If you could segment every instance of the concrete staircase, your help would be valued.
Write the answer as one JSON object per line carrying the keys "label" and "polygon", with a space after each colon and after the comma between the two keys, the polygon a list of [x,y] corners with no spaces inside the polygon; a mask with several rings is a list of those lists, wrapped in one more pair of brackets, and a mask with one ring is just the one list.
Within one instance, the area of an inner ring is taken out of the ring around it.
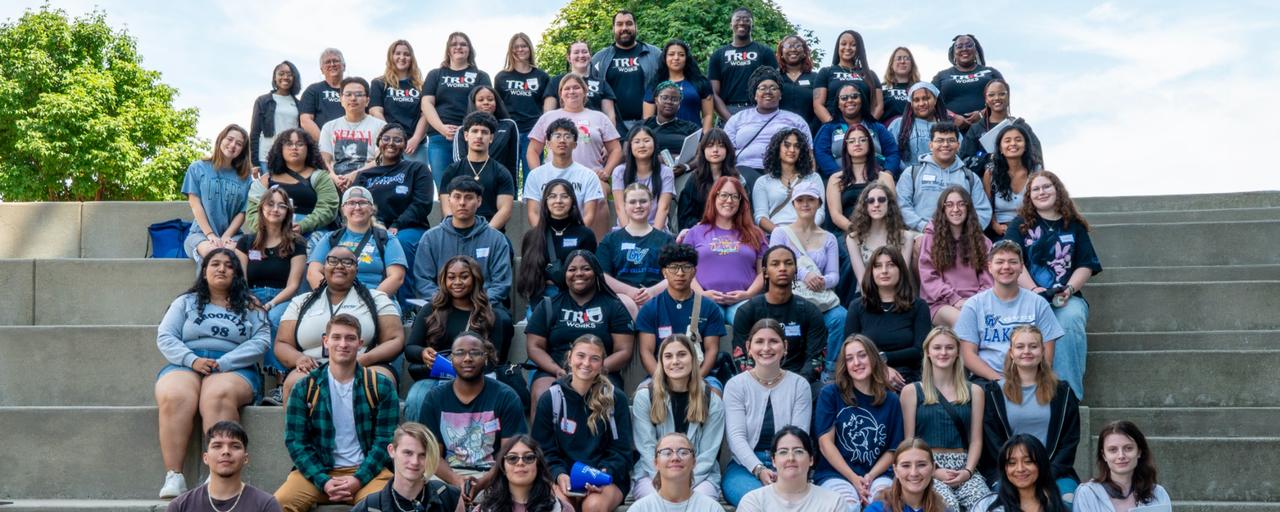
{"label": "concrete staircase", "polygon": [[[1106,269],[1085,291],[1092,305],[1086,422],[1090,433],[1112,419],[1133,419],[1151,436],[1163,483],[1177,501],[1176,511],[1280,510],[1280,437],[1272,426],[1280,423],[1280,337],[1280,257],[1272,240],[1280,239],[1280,192],[1172,197],[1085,198],[1078,201],[1094,226],[1094,239]],[[171,299],[190,285],[195,271],[189,261],[144,260],[147,224],[190,215],[185,203],[0,204],[0,259],[0,293],[0,448],[0,501],[15,501],[0,512],[35,510],[163,510],[164,503],[152,500],[164,474],[157,447],[154,373],[165,363],[155,348],[155,326]],[[251,438],[250,483],[271,491],[279,485],[291,465],[282,444],[283,413],[279,408],[248,407],[242,416]],[[195,435],[184,469],[191,485],[204,477]],[[1079,468],[1087,476],[1094,445],[1082,441]],[[514,239],[524,232],[522,221],[509,231]]]}

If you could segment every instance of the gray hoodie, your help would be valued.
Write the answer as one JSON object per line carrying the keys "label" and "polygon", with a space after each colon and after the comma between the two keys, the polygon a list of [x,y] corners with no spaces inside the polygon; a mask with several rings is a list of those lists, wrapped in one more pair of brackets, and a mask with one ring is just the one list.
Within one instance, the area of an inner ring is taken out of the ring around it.
{"label": "gray hoodie", "polygon": [[455,255],[467,255],[477,260],[484,271],[485,290],[490,302],[494,304],[504,304],[509,296],[512,280],[511,246],[506,236],[490,226],[484,217],[477,216],[475,224],[465,237],[452,225],[452,217],[448,216],[424,234],[419,244],[413,269],[415,288],[418,297],[429,301],[438,289],[437,277],[441,265]]}
{"label": "gray hoodie", "polygon": [[916,164],[906,168],[896,184],[897,201],[905,221],[910,229],[921,232],[932,219],[939,197],[944,189],[952,185],[960,185],[968,191],[979,219],[980,226],[985,227],[989,225],[992,215],[992,208],[983,187],[982,180],[966,168],[958,157],[945,170],[934,161],[932,155],[921,156]]}

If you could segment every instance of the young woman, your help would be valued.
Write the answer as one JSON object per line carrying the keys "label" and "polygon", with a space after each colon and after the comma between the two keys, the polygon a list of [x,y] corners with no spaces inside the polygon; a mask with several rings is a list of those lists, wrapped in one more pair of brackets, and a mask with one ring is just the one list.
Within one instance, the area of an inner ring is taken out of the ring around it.
{"label": "young woman", "polygon": [[871,253],[879,247],[888,246],[899,251],[904,261],[911,261],[916,235],[907,228],[900,209],[895,200],[895,193],[892,187],[884,183],[872,182],[865,187],[858,199],[850,221],[848,234],[845,240],[854,275],[858,279],[857,290],[862,288],[862,278],[865,274]]}
{"label": "young woman", "polygon": [[265,313],[251,307],[251,296],[239,260],[230,248],[215,248],[206,253],[194,285],[171,303],[157,330],[157,345],[168,364],[158,372],[154,388],[159,414],[159,438],[161,455],[167,472],[159,496],[172,499],[187,490],[182,470],[194,418],[198,412],[206,430],[221,420],[239,421],[239,408],[256,400],[261,395],[262,379],[256,367],[270,346],[270,327]]}
{"label": "young woman", "polygon": [[[627,397],[605,374],[605,360],[608,352],[604,342],[597,336],[585,334],[573,341],[563,368],[564,374],[538,399],[532,429],[534,437],[544,447],[550,474],[556,482],[555,491],[559,498],[566,499],[573,495],[580,503],[577,509],[591,512],[609,512],[621,504],[629,489],[632,445],[631,417],[627,408]],[[576,461],[609,474],[613,483],[602,487],[587,485],[585,489],[571,489],[570,469]]]}
{"label": "young woman", "polygon": [[[355,181],[356,185],[367,189],[371,193],[376,217],[388,234],[396,238],[404,255],[406,269],[413,269],[417,250],[421,237],[429,227],[429,216],[433,207],[434,193],[434,183],[431,171],[420,161],[406,159],[407,146],[405,141],[408,130],[400,125],[392,122],[382,127],[377,138],[378,154],[375,167],[361,170]],[[412,271],[405,271],[401,289],[413,290]]]}
{"label": "young woman", "polygon": [[624,163],[613,169],[610,180],[619,226],[627,225],[626,202],[622,191],[632,184],[639,184],[649,190],[651,197],[656,198],[656,204],[650,209],[648,221],[655,228],[662,231],[669,231],[666,226],[670,216],[671,205],[675,191],[675,177],[671,168],[662,164],[658,154],[654,132],[643,125],[636,125],[627,135],[627,144],[624,150]]}
{"label": "young woman", "polygon": [[693,453],[681,458],[691,477],[687,488],[715,500],[720,496],[720,473],[718,459],[725,426],[724,406],[720,397],[710,391],[698,374],[702,351],[686,336],[678,334],[666,338],[659,347],[659,361],[649,385],[637,389],[631,406],[634,446],[640,455],[632,472],[634,498],[639,499],[654,493],[665,461],[651,455],[661,450],[660,441],[674,433],[684,436]]}
{"label": "young woman", "polygon": [[847,311],[833,290],[839,282],[838,242],[834,235],[823,229],[816,222],[816,215],[822,208],[820,187],[808,182],[799,182],[791,192],[796,218],[794,223],[777,227],[770,235],[770,246],[785,245],[797,255],[797,273],[795,278],[812,296],[807,298],[821,311],[828,333],[827,346],[826,377],[830,376],[838,349],[843,339]]}
{"label": "young woman", "polygon": [[[1079,401],[1067,382],[1059,380],[1045,358],[1043,337],[1035,325],[1024,325],[1015,328],[1010,336],[1010,346],[1005,358],[1004,379],[988,384],[985,390],[987,405],[984,413],[984,469],[984,473],[1005,466],[985,462],[997,460],[997,447],[1005,446],[1017,434],[1029,434],[1038,440],[1047,451],[1043,464],[1049,468],[1045,477],[1056,484],[1057,492],[1068,505],[1079,482],[1074,466],[1080,434]],[[987,473],[986,477],[990,482],[996,475]]]}
{"label": "young woman", "polygon": [[830,227],[837,229],[841,232],[848,232],[852,224],[853,212],[864,189],[873,181],[879,181],[890,189],[894,189],[894,180],[892,174],[883,167],[870,130],[861,124],[853,124],[843,135],[840,166],[835,174],[829,176],[826,188],[827,210]]}
{"label": "young woman", "polygon": [[660,62],[653,78],[646,88],[643,107],[643,117],[647,118],[655,114],[655,99],[658,85],[668,81],[677,85],[681,92],[682,99],[677,114],[678,118],[697,124],[706,132],[714,126],[714,103],[711,84],[703,75],[687,43],[679,39],[671,39],[663,46],[663,58]]}
{"label": "young woman", "polygon": [[[809,426],[813,411],[811,386],[806,379],[781,367],[786,348],[784,328],[777,321],[765,318],[755,322],[748,336],[748,353],[755,367],[731,378],[726,385],[724,393],[726,440],[733,456],[726,468],[722,485],[726,502],[738,506],[748,492],[778,482],[782,461],[774,459],[780,438],[787,437],[787,428],[805,429]],[[787,459],[788,483],[786,491],[793,494],[800,486],[794,479],[797,475],[807,486],[808,471],[812,458],[800,453],[804,468],[792,467],[794,460]],[[800,432],[807,446],[805,453],[814,454],[806,433]],[[798,475],[792,474],[791,470],[798,470]]]}
{"label": "young woman", "polygon": [[365,344],[357,358],[358,364],[374,369],[398,382],[403,359],[404,332],[399,309],[388,295],[379,290],[367,288],[356,278],[357,258],[351,250],[341,245],[328,250],[324,258],[322,281],[313,291],[293,297],[278,329],[274,347],[275,355],[285,367],[293,370],[284,381],[282,396],[287,398],[293,383],[328,360],[322,342],[328,321],[338,313],[351,314],[361,321],[361,338]]}
{"label": "young woman", "polygon": [[[257,300],[260,307],[268,313],[272,341],[290,300],[299,290],[306,264],[306,243],[293,229],[293,210],[288,196],[281,188],[273,188],[267,192],[266,201],[260,202],[258,217],[264,220],[258,224],[255,233],[243,237],[238,241],[235,249],[241,268],[245,269],[249,291]],[[272,351],[267,351],[265,361],[268,372],[283,374],[285,369],[275,358]],[[279,406],[282,396],[268,396],[272,403]],[[278,389],[269,394],[274,395]]]}
{"label": "young woman", "polygon": [[937,327],[930,332],[924,343],[924,356],[921,381],[903,388],[901,398],[904,420],[904,434],[909,438],[918,438],[932,446],[932,461],[937,468],[933,473],[933,488],[951,510],[970,510],[974,503],[988,493],[987,483],[981,475],[976,473],[983,446],[983,432],[984,396],[980,387],[967,381],[960,355],[958,336],[948,327]]}
{"label": "young woman", "polygon": [[442,265],[437,281],[439,289],[429,302],[419,309],[406,342],[404,352],[410,376],[416,381],[405,398],[405,413],[407,418],[416,418],[428,391],[446,380],[431,379],[431,373],[437,354],[451,350],[453,342],[461,333],[469,331],[480,335],[496,347],[496,362],[505,362],[512,334],[511,320],[503,308],[493,308],[489,303],[484,287],[483,271],[479,263],[469,256],[459,255],[451,258]]}
{"label": "young woman", "polygon": [[529,36],[523,33],[517,33],[512,36],[509,41],[504,68],[494,78],[501,99],[508,109],[519,130],[518,143],[519,167],[509,167],[513,173],[519,172],[521,176],[527,176],[530,168],[523,164],[528,145],[528,136],[543,111],[542,107],[547,93],[550,76],[535,65],[533,44]]}
{"label": "young woman", "polygon": [[899,150],[901,163],[903,170],[916,164],[922,156],[930,155],[929,143],[931,139],[930,130],[933,124],[951,119],[943,103],[938,97],[938,90],[934,85],[927,82],[917,82],[908,89],[909,106],[899,118],[893,120],[888,127],[888,131],[895,136]]}
{"label": "young woman", "polygon": [[667,288],[658,263],[658,253],[663,246],[674,242],[672,235],[653,226],[649,222],[653,199],[649,189],[640,183],[632,183],[622,193],[622,197],[626,224],[620,229],[611,232],[601,241],[597,252],[609,287],[616,293],[634,318],[640,307]]}
{"label": "young woman", "polygon": [[389,45],[383,74],[371,81],[369,95],[369,114],[386,122],[400,125],[405,133],[406,140],[401,155],[423,165],[428,163],[426,141],[428,123],[423,115],[421,90],[424,84],[421,71],[412,47],[406,40],[396,40]]}
{"label": "young woman", "polygon": [[997,136],[998,151],[985,166],[983,174],[984,189],[993,208],[992,222],[984,230],[989,238],[996,239],[1004,237],[1009,223],[1017,217],[1024,201],[1028,179],[1031,173],[1041,170],[1041,164],[1033,157],[1028,144],[1030,132],[1023,127],[1016,124],[1003,128]]}
{"label": "young woman", "polygon": [[882,90],[884,110],[879,119],[884,123],[888,123],[904,114],[910,102],[908,90],[911,85],[921,81],[920,74],[912,53],[907,47],[898,47],[892,53],[884,75],[884,82],[881,86]]}
{"label": "young woman", "polygon": [[922,344],[931,327],[926,303],[916,295],[908,266],[897,251],[885,245],[872,252],[866,272],[862,279],[861,298],[852,302],[843,330],[845,336],[860,334],[871,339],[886,362],[886,378],[891,390],[901,390],[905,384],[920,380]]}
{"label": "young woman", "polygon": [[[812,132],[807,121],[796,114],[781,109],[783,79],[781,73],[769,66],[760,66],[753,71],[748,82],[748,87],[755,101],[755,106],[735,113],[723,126],[732,141],[740,171],[746,180],[747,188],[753,190],[758,177],[773,171],[766,171],[768,155],[776,156],[772,142],[777,134],[785,130],[804,134],[802,150],[805,165],[800,166],[807,172],[812,172],[811,142],[809,136]],[[779,195],[778,202],[787,204]]]}
{"label": "young woman", "polygon": [[839,91],[846,85],[854,85],[870,107],[870,119],[879,119],[883,111],[879,77],[867,66],[866,49],[861,34],[853,30],[845,30],[839,35],[833,52],[831,65],[820,71],[815,85],[813,106],[816,116],[824,123],[829,123],[838,116],[836,97]]}
{"label": "young woman", "polygon": [[316,144],[305,131],[299,128],[290,128],[279,132],[265,158],[265,172],[252,182],[249,189],[244,228],[249,231],[257,231],[259,218],[259,203],[269,189],[278,188],[288,194],[293,212],[292,223],[296,232],[304,237],[308,237],[327,228],[334,220],[338,212],[339,194],[328,172],[323,171],[323,162]]}
{"label": "young woman", "polygon": [[258,97],[254,103],[249,133],[250,151],[254,167],[261,169],[267,160],[267,152],[273,146],[276,134],[292,128],[299,128],[298,94],[301,90],[301,80],[295,65],[287,60],[275,66],[273,70],[271,91]]}
{"label": "young woman", "polygon": [[845,168],[842,164],[843,156],[847,154],[847,133],[854,127],[862,127],[870,134],[868,142],[874,149],[872,156],[877,167],[889,172],[889,179],[900,170],[899,153],[896,141],[890,132],[872,116],[869,103],[854,84],[846,84],[839,88],[837,98],[838,111],[834,112],[835,116],[830,122],[824,124],[815,137],[814,142],[815,159],[818,168],[824,176],[830,176]]}
{"label": "young woman", "polygon": [[[722,129],[713,128],[704,132],[701,138],[695,155],[688,167],[690,177],[679,192],[677,209],[679,231],[688,230],[701,221],[712,189],[721,176],[737,177],[741,182],[741,177],[736,168],[736,162],[732,142]],[[677,170],[684,166],[678,165]]]}
{"label": "young woman", "polygon": [[[792,193],[800,183],[809,183],[823,190],[822,176],[814,171],[812,152],[809,148],[809,135],[796,128],[784,128],[771,137],[764,159],[765,173],[755,182],[752,194],[753,213],[756,221],[765,232],[772,232],[776,226],[796,222],[796,212],[792,204]],[[825,211],[817,210],[815,220],[818,224],[825,220]]]}
{"label": "young woman", "polygon": [[775,52],[776,59],[779,64],[778,70],[782,78],[782,94],[781,109],[800,115],[809,125],[811,133],[815,134],[820,123],[814,112],[814,104],[812,100],[817,77],[812,59],[812,54],[806,41],[800,36],[793,34],[781,39]]}
{"label": "young woman", "polygon": [[571,373],[563,367],[572,346],[582,335],[590,334],[602,340],[605,351],[604,372],[618,388],[622,385],[621,373],[631,362],[634,338],[633,318],[605,281],[605,275],[593,252],[577,248],[567,255],[556,279],[564,288],[560,293],[533,306],[526,328],[526,341],[529,358],[537,367],[531,378],[531,395],[534,401],[557,379]]}
{"label": "young woman", "polygon": [[708,194],[709,200],[700,217],[701,222],[688,230],[682,242],[693,246],[699,255],[698,267],[693,287],[720,306],[727,323],[732,325],[738,308],[763,290],[764,282],[760,267],[765,246],[765,235],[751,220],[751,207],[741,180],[736,176],[722,176],[715,181]]}
{"label": "young woman", "polygon": [[799,426],[790,425],[781,428],[773,440],[769,453],[778,466],[777,473],[770,472],[770,483],[749,492],[736,507],[739,512],[801,511],[806,512],[846,512],[849,506],[839,494],[812,484],[809,477],[817,453],[809,434]]}
{"label": "young woman", "polygon": [[997,462],[999,479],[996,485],[997,493],[989,495],[977,503],[971,510],[982,512],[1014,512],[1018,511],[1071,512],[1071,505],[1063,502],[1055,484],[1049,455],[1044,446],[1036,437],[1028,434],[1017,434],[1003,444]]}
{"label": "young woman", "polygon": [[822,455],[818,460],[814,481],[819,485],[840,494],[851,508],[866,506],[882,489],[892,485],[891,472],[893,449],[903,440],[903,423],[901,405],[897,394],[890,390],[886,373],[887,368],[874,343],[863,335],[852,335],[839,350],[835,382],[823,387],[816,402],[814,428]]}
{"label": "young woman", "polygon": [[537,441],[529,434],[518,434],[500,448],[495,459],[502,462],[496,466],[491,485],[477,496],[472,507],[467,508],[461,503],[457,512],[573,512],[574,508],[569,502],[556,495],[555,488],[546,459]]}
{"label": "young woman", "polygon": [[936,492],[936,484],[931,485],[937,475],[935,463],[936,456],[928,443],[921,439],[908,437],[896,448],[893,465],[894,481],[890,488],[878,496],[876,500],[863,510],[867,512],[935,512],[960,511],[954,504],[944,502],[944,498]]}
{"label": "young woman", "polygon": [[565,75],[574,74],[582,78],[587,85],[585,104],[586,108],[605,114],[612,124],[616,124],[615,116],[616,112],[614,105],[616,97],[608,82],[590,78],[590,63],[592,52],[588,44],[584,41],[576,41],[570,44],[566,55],[568,72],[553,78],[547,88],[548,95],[544,98],[543,111],[547,112],[557,109],[563,102],[559,95],[560,85]]}
{"label": "young woman", "polygon": [[[485,112],[494,116],[498,123],[497,129],[491,134],[492,138],[489,144],[488,155],[504,166],[509,171],[514,173],[517,165],[524,159],[520,141],[524,133],[519,128],[517,122],[512,117],[498,90],[488,85],[477,85],[471,89],[467,99],[466,113]],[[454,137],[452,162],[467,158],[468,149],[465,137]]]}
{"label": "young woman", "polygon": [[992,80],[1002,78],[1000,71],[985,65],[985,55],[979,41],[971,33],[954,36],[948,52],[948,59],[954,66],[940,71],[932,78],[932,83],[940,92],[939,101],[945,103],[955,116],[955,121],[962,130],[980,121],[984,99],[983,92],[987,83]]}
{"label": "young woman", "polygon": [[559,279],[563,276],[563,269],[568,253],[580,249],[594,253],[597,245],[594,233],[584,225],[572,184],[565,179],[553,179],[543,189],[540,218],[549,220],[540,226],[533,227],[527,230],[522,240],[522,255],[519,272],[516,277],[516,291],[526,297],[530,308],[546,298],[556,296],[564,285]]}
{"label": "young woman", "polygon": [[965,140],[957,156],[968,164],[969,169],[976,173],[981,173],[991,161],[994,155],[981,145],[980,139],[1001,122],[1008,120],[1012,126],[1019,126],[1024,132],[1024,149],[1037,162],[1043,161],[1041,144],[1031,128],[1023,119],[1011,116],[1009,108],[1010,100],[1009,84],[1001,77],[987,82],[983,92],[985,100],[985,106],[981,112],[981,119],[971,125],[965,134]]}
{"label": "young woman", "polygon": [[[478,85],[492,86],[489,75],[477,68],[474,48],[469,37],[460,31],[448,35],[445,55],[440,67],[429,72],[423,84],[422,116],[428,124],[427,133],[429,142],[428,153],[431,169],[438,174],[433,177],[438,181],[452,159],[452,143],[465,115],[467,102],[471,89]],[[439,189],[441,184],[437,182],[435,187]]]}
{"label": "young woman", "polygon": [[[723,512],[724,508],[715,497],[696,491],[694,486],[695,468],[704,464],[697,460],[698,453],[694,449],[694,445],[684,433],[672,432],[661,436],[648,453],[652,453],[653,463],[657,468],[649,494],[639,498],[627,509],[637,512],[665,512],[678,509],[682,512]],[[716,453],[710,453],[710,464],[715,465]],[[642,453],[641,457],[646,457],[643,446],[636,446]]]}
{"label": "young woman", "polygon": [[212,155],[194,162],[187,168],[180,191],[187,196],[194,218],[190,231],[184,242],[185,252],[199,263],[202,258],[215,249],[233,249],[245,217],[244,213],[251,181],[251,156],[247,148],[249,138],[248,132],[238,125],[232,124],[224,128],[216,138]]}
{"label": "young woman", "polygon": [[353,185],[344,192],[340,211],[343,227],[319,238],[311,249],[308,265],[307,280],[312,289],[320,288],[325,279],[325,259],[331,249],[339,246],[347,248],[357,255],[357,277],[365,287],[378,290],[394,298],[404,282],[409,267],[406,254],[399,241],[380,225],[377,219],[377,206],[374,195],[366,188]]}
{"label": "young woman", "polygon": [[1074,509],[1081,512],[1128,512],[1134,508],[1157,505],[1170,506],[1171,500],[1166,490],[1157,483],[1157,472],[1152,453],[1142,432],[1132,422],[1121,420],[1108,423],[1099,433],[1095,461],[1096,478],[1077,488]]}
{"label": "young woman", "polygon": [[1030,176],[1027,187],[1028,199],[1019,210],[1019,217],[1010,222],[1005,238],[1021,244],[1025,266],[1019,281],[1020,286],[1050,299],[1055,317],[1064,330],[1064,335],[1056,341],[1053,361],[1054,371],[1069,383],[1077,396],[1082,398],[1087,347],[1086,329],[1089,307],[1081,292],[1091,277],[1103,271],[1091,241],[1088,223],[1079,212],[1061,180],[1051,171],[1038,171]]}
{"label": "young woman", "polygon": [[934,324],[953,327],[958,319],[964,302],[970,297],[993,286],[994,281],[987,269],[986,255],[992,244],[983,234],[969,194],[964,187],[953,185],[944,190],[939,197],[932,221],[928,224],[922,237],[919,264],[922,298],[928,302],[930,314]]}

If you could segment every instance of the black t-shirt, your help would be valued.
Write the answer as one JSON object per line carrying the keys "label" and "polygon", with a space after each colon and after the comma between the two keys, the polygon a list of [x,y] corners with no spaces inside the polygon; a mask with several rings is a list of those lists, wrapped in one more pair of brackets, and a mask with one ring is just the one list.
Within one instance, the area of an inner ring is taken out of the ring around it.
{"label": "black t-shirt", "polygon": [[959,114],[965,114],[983,109],[985,106],[984,89],[987,83],[996,78],[1003,78],[999,70],[986,66],[978,66],[970,71],[961,71],[953,66],[937,73],[932,80],[933,85],[939,89],[940,97],[948,111]]}
{"label": "black t-shirt", "polygon": [[[550,218],[547,225],[553,229],[550,233],[552,246],[555,251],[557,260],[563,262],[572,251],[580,249],[595,253],[597,246],[597,241],[593,231],[581,224],[569,225],[569,219],[558,219]],[[561,235],[556,233],[562,231]]]}
{"label": "black t-shirt", "polygon": [[526,134],[533,128],[542,113],[542,105],[550,80],[549,75],[541,69],[533,68],[529,73],[520,73],[516,71],[500,71],[495,78],[496,87],[510,115],[516,122],[521,133]]}
{"label": "black t-shirt", "polygon": [[[459,176],[475,179],[480,183],[483,190],[481,194],[482,202],[475,213],[487,219],[492,219],[497,212],[497,201],[499,195],[506,195],[515,196],[515,187],[511,172],[496,159],[491,158],[486,162],[471,162],[466,157],[449,165],[446,169],[441,182],[446,186]],[[478,179],[472,170],[473,168],[479,172]]]}
{"label": "black t-shirt", "polygon": [[606,80],[612,88],[617,98],[616,105],[622,118],[618,121],[642,119],[643,111],[643,99],[645,95],[645,75],[640,65],[641,45],[636,43],[631,49],[614,48],[613,62],[607,64]]}
{"label": "black t-shirt", "polygon": [[309,179],[305,178],[293,177],[298,181],[295,183],[285,183],[276,180],[277,175],[268,175],[268,186],[279,186],[289,197],[294,207],[295,214],[308,215],[312,213],[318,199],[317,194]]}
{"label": "black t-shirt", "polygon": [[534,306],[526,328],[527,333],[542,336],[547,339],[547,351],[557,364],[562,364],[575,339],[584,334],[594,334],[604,341],[607,354],[613,352],[612,334],[634,335],[634,328],[630,314],[618,299],[598,292],[586,304],[579,305],[566,290],[550,300],[550,319],[547,312],[548,308],[543,302]]}
{"label": "black t-shirt", "polygon": [[503,440],[528,431],[520,398],[510,387],[492,378],[485,377],[483,390],[469,403],[464,404],[458,398],[452,385],[439,386],[431,391],[424,402],[419,417],[406,419],[422,422],[434,435],[440,445],[441,457],[451,468],[460,469],[487,470],[496,463],[495,456]]}
{"label": "black t-shirt", "polygon": [[[427,348],[432,348],[438,352],[451,349],[453,340],[462,332],[469,329],[469,319],[473,311],[450,308],[446,314],[444,332],[435,338],[427,339],[428,320],[433,313],[433,306],[429,302],[417,312],[406,338],[404,352],[408,372],[415,381],[428,378],[430,372],[422,361],[423,352]],[[495,309],[495,323],[487,334],[488,339],[494,344],[500,361],[506,361],[507,346],[512,334],[512,325],[508,318]]]}
{"label": "black t-shirt", "polygon": [[885,311],[883,304],[879,310],[868,311],[860,298],[849,305],[843,334],[845,338],[854,334],[862,334],[873,340],[879,351],[885,354],[886,364],[898,370],[909,382],[919,379],[923,353],[922,348],[923,341],[932,327],[928,304],[918,297],[907,311]]}
{"label": "black t-shirt", "polygon": [[657,147],[657,151],[668,150],[674,158],[681,152],[685,138],[701,128],[697,124],[680,118],[674,118],[665,124],[659,124],[656,115],[645,120],[643,124],[654,131]]}
{"label": "black t-shirt", "polygon": [[597,255],[603,271],[618,280],[633,287],[646,287],[654,285],[662,280],[661,270],[658,265],[658,255],[663,246],[674,242],[672,235],[664,231],[653,229],[642,237],[633,236],[624,229],[618,229],[605,236],[598,248]]}
{"label": "black t-shirt", "polygon": [[780,103],[780,108],[794,113],[801,116],[810,126],[811,135],[816,133],[820,124],[813,110],[813,92],[817,77],[817,73],[811,71],[806,73],[802,73],[793,81],[786,73],[782,74],[782,97]]}
{"label": "black t-shirt", "polygon": [[[445,67],[435,69],[429,72],[425,80],[422,92],[424,96],[435,96],[435,110],[444,124],[461,125],[467,111],[468,97],[472,88],[478,85],[492,85],[488,74],[473,67],[458,71]],[[428,134],[438,134],[433,127],[427,126]]]}
{"label": "black t-shirt", "polygon": [[[586,78],[587,86],[586,108],[598,111],[602,111],[602,102],[604,99],[617,100],[612,88],[608,83],[596,79]],[[563,108],[563,104],[559,99],[558,93],[559,89],[559,85],[564,75],[564,73],[551,79],[551,82],[547,89],[546,94],[556,98],[558,106]]]}
{"label": "black t-shirt", "polygon": [[339,88],[330,87],[327,82],[321,81],[309,85],[304,91],[298,105],[300,114],[314,114],[317,127],[322,127],[326,122],[345,116],[345,111],[341,104],[341,92]]}
{"label": "black t-shirt", "polygon": [[886,126],[891,119],[902,116],[910,104],[910,99],[908,95],[908,90],[912,84],[908,83],[886,83],[881,86],[883,98],[883,114],[880,119]]}
{"label": "black t-shirt", "polygon": [[754,96],[748,89],[749,78],[754,70],[762,65],[777,68],[778,64],[773,50],[759,42],[753,41],[743,48],[736,47],[731,44],[720,47],[712,53],[708,61],[707,79],[720,81],[719,97],[727,104],[739,104],[753,102]]}
{"label": "black t-shirt", "polygon": [[261,251],[251,249],[255,235],[249,234],[239,239],[235,248],[248,255],[248,267],[246,271],[248,285],[252,288],[266,287],[284,289],[287,285],[291,267],[290,262],[291,257],[300,255],[306,258],[306,240],[300,240],[295,243],[288,258],[282,257],[278,254],[277,247],[268,248]]}
{"label": "black t-shirt", "polygon": [[836,65],[823,68],[819,72],[815,84],[815,88],[821,87],[826,89],[826,108],[831,115],[838,118],[840,114],[838,110],[838,96],[840,89],[847,85],[853,85],[857,87],[864,101],[869,105],[873,98],[871,92],[873,88],[879,88],[879,80],[874,72],[868,69],[856,70]]}
{"label": "black t-shirt", "polygon": [[434,183],[428,166],[419,162],[408,160],[402,160],[396,164],[379,166],[360,172],[355,184],[368,188],[376,205],[378,219],[388,228],[394,227],[398,229],[417,227],[426,227],[430,224],[428,217],[433,207],[434,193]]}
{"label": "black t-shirt", "polygon": [[774,435],[776,429],[771,398],[768,398],[766,404],[764,415],[761,425],[761,431],[759,439],[753,450],[756,451],[771,451]]}
{"label": "black t-shirt", "polygon": [[675,432],[688,433],[689,422],[687,418],[689,401],[689,392],[685,392],[669,391],[669,398],[671,405],[671,411],[675,425]]}
{"label": "black t-shirt", "polygon": [[371,82],[369,107],[383,107],[385,121],[399,124],[405,127],[408,135],[412,136],[420,119],[421,111],[421,91],[413,86],[412,82],[407,79],[399,80],[397,86],[388,87],[383,78],[376,78]]}

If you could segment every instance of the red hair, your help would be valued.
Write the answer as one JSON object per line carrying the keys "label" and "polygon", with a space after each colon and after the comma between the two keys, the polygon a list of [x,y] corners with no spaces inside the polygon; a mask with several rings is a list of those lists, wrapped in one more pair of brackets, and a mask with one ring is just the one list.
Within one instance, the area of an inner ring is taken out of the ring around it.
{"label": "red hair", "polygon": [[752,215],[750,200],[739,176],[722,176],[713,184],[706,200],[706,204],[700,223],[714,226],[717,218],[715,199],[722,189],[728,187],[741,196],[737,213],[733,217],[733,229],[737,230],[742,241],[758,251],[764,247],[765,243],[764,234],[755,224]]}

